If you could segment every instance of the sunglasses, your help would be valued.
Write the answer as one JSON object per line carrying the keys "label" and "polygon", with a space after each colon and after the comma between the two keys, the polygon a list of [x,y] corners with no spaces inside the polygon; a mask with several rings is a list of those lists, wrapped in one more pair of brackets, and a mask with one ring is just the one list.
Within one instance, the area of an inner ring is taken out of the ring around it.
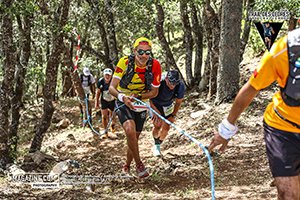
{"label": "sunglasses", "polygon": [[142,54],[150,55],[151,54],[151,50],[144,50],[140,49],[137,51],[139,55],[144,55]]}
{"label": "sunglasses", "polygon": [[168,78],[170,84],[174,86],[176,86],[179,82],[179,80],[173,79]]}

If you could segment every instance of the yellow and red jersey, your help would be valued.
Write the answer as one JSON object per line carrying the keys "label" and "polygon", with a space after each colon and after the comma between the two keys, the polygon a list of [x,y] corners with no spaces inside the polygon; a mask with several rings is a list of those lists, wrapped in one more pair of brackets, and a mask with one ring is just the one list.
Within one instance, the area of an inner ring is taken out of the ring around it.
{"label": "yellow and red jersey", "polygon": [[[146,66],[144,67],[140,67],[136,65],[134,67],[134,71],[136,72],[133,77],[130,84],[126,87],[128,88],[122,88],[119,84],[117,88],[118,91],[126,94],[127,95],[133,94],[137,94],[145,92],[145,78]],[[152,86],[157,88],[160,86],[161,74],[162,72],[160,63],[155,59],[153,59],[152,69],[153,79],[152,83],[151,84]],[[126,70],[129,60],[128,61],[128,56],[125,56],[120,59],[116,67],[116,69],[113,75],[113,77],[117,78],[121,80]]]}
{"label": "yellow and red jersey", "polygon": [[[288,58],[287,39],[287,35],[286,37],[281,38],[278,42],[274,43],[270,52],[266,52],[263,57],[259,65],[255,70],[252,75],[250,79],[250,83],[256,90],[260,90],[267,87],[275,81],[277,81],[280,87],[284,88],[289,74],[289,63]],[[272,99],[272,101],[267,107],[264,114],[264,119],[267,124],[272,127],[282,130],[296,133],[300,134],[300,130],[292,125],[288,122],[283,120],[274,112],[274,106],[282,116],[287,119],[297,124],[300,124],[300,107],[292,107],[285,104],[279,92],[275,93]]]}

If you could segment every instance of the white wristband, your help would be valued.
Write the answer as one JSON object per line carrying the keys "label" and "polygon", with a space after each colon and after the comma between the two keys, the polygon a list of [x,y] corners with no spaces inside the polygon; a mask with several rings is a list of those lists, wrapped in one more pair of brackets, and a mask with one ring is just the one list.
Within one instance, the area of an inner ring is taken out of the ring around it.
{"label": "white wristband", "polygon": [[123,93],[118,93],[118,100],[122,102],[123,102],[123,97],[126,95]]}
{"label": "white wristband", "polygon": [[232,124],[226,119],[225,119],[219,124],[218,129],[219,135],[225,139],[228,140],[234,135],[235,135],[238,130],[237,126],[236,126]]}

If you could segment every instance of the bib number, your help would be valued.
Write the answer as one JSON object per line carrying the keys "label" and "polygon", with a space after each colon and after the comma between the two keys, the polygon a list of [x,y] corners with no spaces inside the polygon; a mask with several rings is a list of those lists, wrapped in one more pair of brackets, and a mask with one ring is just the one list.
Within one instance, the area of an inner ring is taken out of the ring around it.
{"label": "bib number", "polygon": [[143,102],[147,104],[148,106],[147,106],[141,103],[137,101],[136,101],[132,103],[135,109],[133,110],[136,112],[142,112],[148,110],[149,109],[148,105],[149,106],[150,106],[149,101]]}
{"label": "bib number", "polygon": [[163,106],[164,115],[167,116],[171,115],[173,113],[174,109],[174,107],[172,103],[171,105],[167,106]]}
{"label": "bib number", "polygon": [[108,90],[105,91],[104,90],[102,96],[103,94],[103,98],[104,100],[109,102],[114,100],[114,97],[110,94]]}

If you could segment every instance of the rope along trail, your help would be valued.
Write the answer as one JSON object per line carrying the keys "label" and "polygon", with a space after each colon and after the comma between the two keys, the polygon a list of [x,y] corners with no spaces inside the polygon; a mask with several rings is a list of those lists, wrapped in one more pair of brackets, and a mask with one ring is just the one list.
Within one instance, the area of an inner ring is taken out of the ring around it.
{"label": "rope along trail", "polygon": [[117,110],[124,106],[126,105],[124,104],[120,106],[115,108],[114,111],[113,111],[107,126],[103,132],[104,133],[100,133],[96,131],[93,127],[92,123],[91,122],[92,117],[90,115],[88,109],[88,100],[86,95],[85,99],[86,109],[87,120],[83,120],[84,126],[87,122],[94,133],[95,133],[101,137],[101,136],[106,134],[112,122],[113,118],[116,113]]}
{"label": "rope along trail", "polygon": [[165,122],[171,126],[179,132],[187,137],[193,142],[199,146],[204,152],[208,160],[210,172],[211,186],[212,200],[215,200],[215,193],[214,176],[214,169],[211,157],[207,149],[197,140],[183,130],[175,126],[176,125],[172,123],[168,120],[163,117],[153,109],[152,110],[151,106],[144,102],[134,97],[132,97],[132,98],[148,108],[149,110],[155,114]]}

